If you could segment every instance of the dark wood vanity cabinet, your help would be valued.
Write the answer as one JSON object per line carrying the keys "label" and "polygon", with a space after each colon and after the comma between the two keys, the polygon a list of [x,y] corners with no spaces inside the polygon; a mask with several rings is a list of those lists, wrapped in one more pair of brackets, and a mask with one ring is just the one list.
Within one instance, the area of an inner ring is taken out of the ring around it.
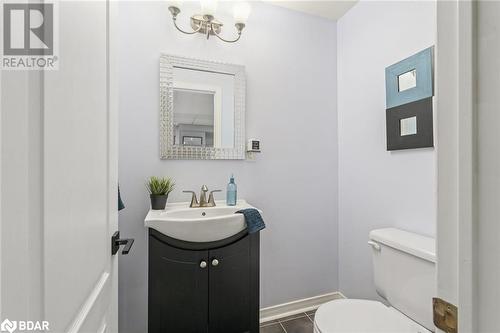
{"label": "dark wood vanity cabinet", "polygon": [[149,235],[149,314],[148,324],[150,333],[258,333],[259,329],[259,233],[251,234],[242,233],[225,240],[207,243],[190,243],[172,239],[150,228]]}

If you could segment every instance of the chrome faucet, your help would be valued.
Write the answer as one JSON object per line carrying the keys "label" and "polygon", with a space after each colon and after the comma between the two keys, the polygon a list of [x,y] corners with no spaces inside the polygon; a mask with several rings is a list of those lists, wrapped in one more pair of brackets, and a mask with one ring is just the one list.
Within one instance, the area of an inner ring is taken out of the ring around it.
{"label": "chrome faucet", "polygon": [[185,193],[191,193],[192,195],[190,206],[190,208],[209,207],[214,207],[216,206],[214,197],[213,193],[216,192],[221,192],[221,190],[214,190],[209,192],[209,197],[207,202],[206,195],[208,191],[208,187],[204,184],[201,188],[200,196],[200,200],[198,203],[198,200],[194,191],[182,191]]}
{"label": "chrome faucet", "polygon": [[206,199],[206,194],[208,191],[208,187],[205,185],[204,184],[201,188],[200,195],[200,199],[199,206],[201,207],[205,207],[209,204],[208,203]]}

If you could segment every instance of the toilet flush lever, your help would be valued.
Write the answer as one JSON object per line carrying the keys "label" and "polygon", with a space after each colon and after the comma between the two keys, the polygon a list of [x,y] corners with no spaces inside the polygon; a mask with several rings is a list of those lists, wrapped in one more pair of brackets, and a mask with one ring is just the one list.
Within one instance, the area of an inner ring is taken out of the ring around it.
{"label": "toilet flush lever", "polygon": [[376,250],[376,251],[380,251],[381,249],[380,245],[377,243],[373,241],[368,241],[368,244],[372,246],[372,248]]}

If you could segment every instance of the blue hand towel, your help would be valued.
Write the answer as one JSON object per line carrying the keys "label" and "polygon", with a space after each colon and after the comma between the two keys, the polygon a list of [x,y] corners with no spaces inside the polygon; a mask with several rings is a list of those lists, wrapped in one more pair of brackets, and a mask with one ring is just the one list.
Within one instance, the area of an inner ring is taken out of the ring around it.
{"label": "blue hand towel", "polygon": [[119,211],[125,208],[125,206],[122,200],[119,187],[118,185],[118,211]]}
{"label": "blue hand towel", "polygon": [[248,232],[250,234],[257,232],[265,228],[265,224],[263,220],[261,215],[257,209],[251,208],[247,208],[249,209],[243,209],[236,212],[244,215],[247,226]]}

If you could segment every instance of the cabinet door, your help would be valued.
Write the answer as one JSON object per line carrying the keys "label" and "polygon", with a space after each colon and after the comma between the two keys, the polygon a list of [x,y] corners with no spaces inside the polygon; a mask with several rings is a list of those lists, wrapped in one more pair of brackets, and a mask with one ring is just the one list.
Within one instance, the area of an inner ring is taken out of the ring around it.
{"label": "cabinet door", "polygon": [[[197,251],[177,249],[162,242],[153,237],[149,237],[149,323],[149,333],[200,333],[207,332],[208,314],[208,251]],[[202,262],[206,263],[206,267],[199,267]]]}
{"label": "cabinet door", "polygon": [[259,233],[248,236],[230,245],[209,251],[209,263],[210,267],[209,280],[209,333],[233,333],[258,332],[259,316]]}

